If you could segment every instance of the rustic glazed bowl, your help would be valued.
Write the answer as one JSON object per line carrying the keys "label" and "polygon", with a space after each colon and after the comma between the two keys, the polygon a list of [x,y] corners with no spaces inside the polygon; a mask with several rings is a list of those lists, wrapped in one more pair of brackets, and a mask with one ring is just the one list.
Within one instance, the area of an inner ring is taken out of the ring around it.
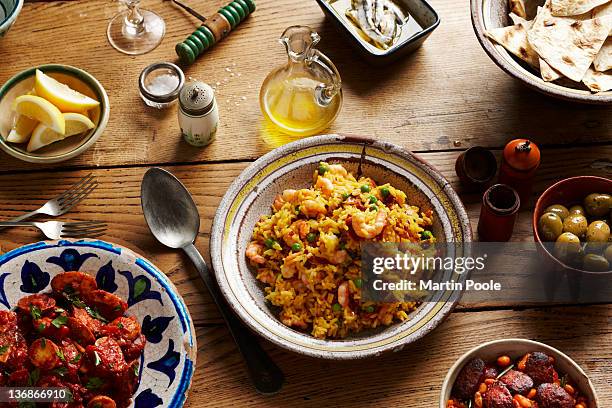
{"label": "rustic glazed bowl", "polygon": [[57,274],[67,271],[82,271],[95,277],[99,287],[120,297],[128,302],[127,315],[137,318],[147,341],[139,367],[139,385],[132,398],[131,407],[165,407],[180,408],[184,404],[196,364],[197,349],[195,332],[190,314],[183,300],[174,286],[163,273],[147,260],[128,249],[107,242],[90,240],[64,241],[41,242],[16,249],[0,256],[0,309],[13,309],[21,297],[32,294],[51,291],[50,281]]}
{"label": "rustic glazed bowl", "polygon": [[586,408],[596,408],[600,407],[597,395],[593,385],[586,374],[577,363],[568,356],[557,349],[543,343],[525,339],[513,338],[496,340],[482,344],[472,349],[460,357],[449,370],[443,383],[440,395],[439,408],[446,408],[447,401],[450,399],[452,388],[459,373],[465,364],[472,359],[478,357],[485,361],[494,361],[501,355],[509,355],[514,361],[527,353],[532,352],[539,351],[555,358],[555,366],[562,372],[566,373],[577,386],[580,391],[589,399],[589,406]]}
{"label": "rustic glazed bowl", "polygon": [[[0,89],[0,148],[12,156],[27,162],[38,163],[55,163],[70,159],[86,151],[98,140],[103,133],[109,120],[110,108],[109,100],[106,92],[102,85],[90,74],[83,70],[65,65],[48,64],[30,68],[16,75],[7,81]],[[27,152],[25,144],[7,143],[6,139],[14,123],[15,113],[12,108],[13,102],[17,97],[25,94],[34,88],[36,68],[75,90],[99,101],[100,105],[96,108],[89,111],[89,116],[97,127],[82,135],[72,136],[32,152]]]}
{"label": "rustic glazed bowl", "polygon": [[603,193],[612,194],[612,180],[607,178],[592,176],[578,176],[562,180],[551,186],[543,192],[537,201],[534,210],[532,220],[532,227],[534,236],[534,240],[538,243],[538,248],[543,255],[550,260],[557,270],[591,274],[612,274],[612,271],[606,272],[593,272],[575,268],[566,264],[554,256],[549,250],[550,248],[543,244],[540,237],[538,229],[538,221],[548,206],[555,204],[560,204],[568,206],[581,203],[586,196],[592,193]]}
{"label": "rustic glazed bowl", "polygon": [[[477,38],[487,54],[498,66],[511,76],[517,79],[529,87],[547,95],[557,98],[581,103],[594,104],[612,104],[612,91],[602,92],[595,94],[586,89],[582,90],[565,87],[555,83],[544,81],[537,72],[533,71],[525,64],[512,55],[500,45],[494,42],[485,35],[486,30],[507,26],[513,24],[508,20],[509,8],[507,0],[470,0],[472,22]],[[530,7],[527,11],[528,15],[535,15],[536,7],[543,4],[543,0],[528,2]]]}
{"label": "rustic glazed bowl", "polygon": [[13,25],[17,18],[23,6],[24,0],[0,0],[0,38],[6,35],[11,26]]}
{"label": "rustic glazed bowl", "polygon": [[[414,312],[407,321],[376,330],[366,331],[343,340],[321,340],[283,325],[277,317],[277,311],[264,300],[263,285],[258,282],[245,257],[245,249],[251,238],[253,228],[262,215],[269,214],[274,197],[285,189],[305,188],[312,184],[312,175],[321,160],[343,165],[356,175],[363,154],[362,173],[381,183],[388,182],[407,193],[411,204],[435,211],[434,235],[444,242],[472,242],[471,227],[463,205],[447,181],[433,167],[399,146],[380,141],[339,135],[326,135],[303,139],[283,146],[263,156],[247,168],[231,185],[218,208],[212,228],[210,250],[215,273],[220,288],[231,307],[253,331],[277,345],[301,354],[325,359],[357,359],[380,354],[388,350],[399,350],[430,332],[451,312],[458,299],[458,291],[440,292]],[[462,245],[462,251],[468,250]]]}

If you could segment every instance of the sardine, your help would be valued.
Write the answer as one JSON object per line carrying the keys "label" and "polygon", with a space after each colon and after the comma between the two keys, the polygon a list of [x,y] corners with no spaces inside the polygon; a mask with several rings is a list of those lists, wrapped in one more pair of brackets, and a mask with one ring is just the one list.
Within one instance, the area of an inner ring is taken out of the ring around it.
{"label": "sardine", "polygon": [[351,8],[345,12],[347,16],[363,33],[370,41],[380,48],[385,49],[389,48],[397,37],[401,28],[398,24],[403,23],[400,19],[404,16],[397,16],[394,10],[398,8],[389,0],[351,0]]}

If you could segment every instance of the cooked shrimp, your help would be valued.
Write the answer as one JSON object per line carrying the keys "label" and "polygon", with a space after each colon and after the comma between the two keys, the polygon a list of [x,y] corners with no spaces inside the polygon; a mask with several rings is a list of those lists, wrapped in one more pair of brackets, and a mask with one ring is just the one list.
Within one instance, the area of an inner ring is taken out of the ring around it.
{"label": "cooked shrimp", "polygon": [[297,220],[293,225],[297,230],[300,237],[302,239],[306,238],[307,236],[310,232],[310,226],[307,221],[301,220]]}
{"label": "cooked shrimp", "polygon": [[336,265],[343,263],[346,259],[348,255],[347,250],[338,250],[340,242],[339,238],[333,234],[321,234],[321,243],[320,248],[321,252],[321,256],[326,259],[331,263]]}
{"label": "cooked shrimp", "polygon": [[287,279],[292,278],[296,274],[297,270],[297,265],[296,258],[300,254],[296,252],[289,255],[284,259],[283,265],[281,265],[281,273],[283,277]]}
{"label": "cooked shrimp", "polygon": [[329,166],[329,171],[331,174],[343,176],[344,177],[348,175],[348,173],[346,169],[341,165],[337,164],[333,164]]}
{"label": "cooked shrimp", "polygon": [[383,210],[379,210],[375,218],[373,223],[368,223],[367,218],[367,212],[358,212],[353,214],[351,222],[353,228],[356,234],[360,237],[366,239],[371,239],[375,237],[381,233],[386,224],[387,213]]}
{"label": "cooked shrimp", "polygon": [[337,294],[338,298],[338,302],[341,306],[345,308],[348,307],[349,303],[349,289],[348,282],[343,282],[343,283],[339,285]]}
{"label": "cooked shrimp", "polygon": [[292,246],[293,244],[298,243],[300,242],[300,238],[297,232],[296,233],[293,229],[287,228],[283,234],[282,236],[283,240],[288,246]]}
{"label": "cooked shrimp", "polygon": [[325,196],[329,196],[333,193],[334,187],[334,186],[331,180],[325,177],[319,176],[318,176],[315,184],[315,188],[316,188],[322,191],[322,192]]}
{"label": "cooked shrimp", "polygon": [[348,254],[346,250],[339,250],[341,251],[337,251],[330,255],[325,258],[331,263],[335,265],[341,264],[345,262],[347,258]]}
{"label": "cooked shrimp", "polygon": [[265,258],[261,254],[264,248],[262,245],[255,242],[251,242],[247,247],[246,251],[246,255],[253,264],[261,264],[265,263]]}
{"label": "cooked shrimp", "polygon": [[273,204],[273,208],[278,211],[286,202],[292,203],[296,203],[298,200],[298,191],[293,189],[287,189],[282,192],[282,194],[277,195],[274,200]]}
{"label": "cooked shrimp", "polygon": [[326,214],[327,210],[326,211],[325,205],[317,201],[308,199],[310,200],[305,200],[302,204],[300,208],[301,212],[308,217],[315,217],[320,214]]}

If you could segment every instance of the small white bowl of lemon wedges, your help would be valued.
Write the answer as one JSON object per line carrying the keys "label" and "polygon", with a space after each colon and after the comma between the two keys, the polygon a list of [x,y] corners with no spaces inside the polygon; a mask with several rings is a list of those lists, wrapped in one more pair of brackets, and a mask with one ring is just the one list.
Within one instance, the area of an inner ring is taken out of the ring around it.
{"label": "small white bowl of lemon wedges", "polygon": [[108,95],[100,83],[91,75],[85,71],[71,66],[50,64],[31,68],[16,75],[7,81],[0,89],[0,148],[10,155],[24,161],[35,163],[55,163],[70,159],[82,153],[92,146],[102,134],[108,122],[110,110]]}

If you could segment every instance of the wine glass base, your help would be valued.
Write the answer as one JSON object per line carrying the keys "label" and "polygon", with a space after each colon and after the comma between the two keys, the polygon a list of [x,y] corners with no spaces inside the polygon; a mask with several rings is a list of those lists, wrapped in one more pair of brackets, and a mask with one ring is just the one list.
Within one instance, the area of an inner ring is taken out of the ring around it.
{"label": "wine glass base", "polygon": [[144,29],[140,32],[131,32],[130,27],[126,25],[126,18],[129,13],[129,10],[119,13],[110,21],[107,31],[107,36],[110,43],[114,48],[123,53],[130,55],[140,55],[151,51],[157,47],[161,42],[165,34],[165,21],[158,15],[150,10],[138,10],[144,19]]}

